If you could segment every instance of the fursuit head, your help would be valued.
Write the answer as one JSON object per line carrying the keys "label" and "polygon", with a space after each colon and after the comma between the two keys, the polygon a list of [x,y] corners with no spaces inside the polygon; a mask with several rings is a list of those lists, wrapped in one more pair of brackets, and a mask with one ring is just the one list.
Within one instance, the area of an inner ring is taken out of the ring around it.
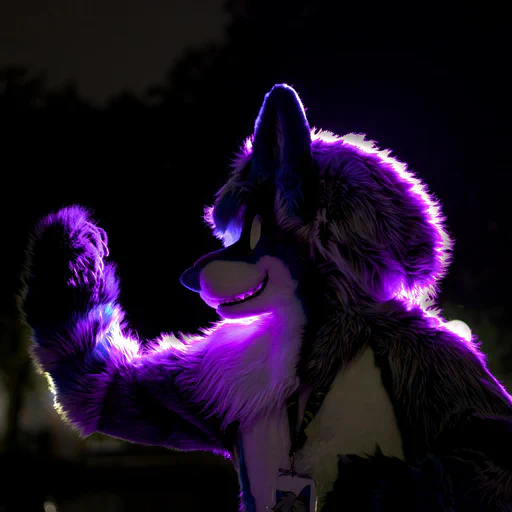
{"label": "fursuit head", "polygon": [[[143,341],[129,329],[119,298],[119,277],[107,249],[107,237],[86,208],[74,204],[40,219],[31,236],[19,299],[21,313],[33,332],[32,355],[37,368],[47,376],[59,413],[84,436],[97,432],[134,442],[190,450],[207,450],[230,456],[239,475],[243,511],[308,510],[309,505],[293,493],[284,493],[279,504],[271,501],[277,471],[290,463],[289,397],[296,393],[304,442],[293,458],[297,472],[310,474],[318,496],[317,511],[512,510],[512,398],[490,372],[476,338],[457,335],[435,305],[436,291],[450,261],[451,243],[439,205],[421,181],[402,163],[361,135],[338,136],[310,128],[301,100],[293,88],[280,83],[266,95],[252,134],[235,158],[231,174],[204,217],[224,247],[202,257],[181,275],[181,282],[218,313],[220,320],[197,335],[164,334],[156,340]],[[320,389],[323,394],[314,415],[307,410],[309,398]]]}

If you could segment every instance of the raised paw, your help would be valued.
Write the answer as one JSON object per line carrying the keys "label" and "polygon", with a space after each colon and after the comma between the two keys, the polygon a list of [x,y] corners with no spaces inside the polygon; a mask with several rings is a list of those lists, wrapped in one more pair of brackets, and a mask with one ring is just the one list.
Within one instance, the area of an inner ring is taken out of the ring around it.
{"label": "raised paw", "polygon": [[96,305],[114,302],[120,293],[114,265],[105,261],[108,254],[106,233],[92,219],[89,211],[81,206],[75,205],[64,208],[41,219],[37,224],[28,247],[23,279],[25,287],[21,299],[21,306],[29,324],[35,327],[55,327],[57,323],[67,322],[73,314],[83,312]]}

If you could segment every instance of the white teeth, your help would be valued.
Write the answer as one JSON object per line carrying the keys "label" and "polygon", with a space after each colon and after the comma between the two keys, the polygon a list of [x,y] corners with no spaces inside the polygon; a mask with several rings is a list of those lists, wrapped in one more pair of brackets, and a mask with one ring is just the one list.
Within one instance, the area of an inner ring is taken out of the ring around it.
{"label": "white teeth", "polygon": [[220,305],[228,303],[235,303],[243,301],[251,297],[256,293],[263,287],[264,283],[265,282],[262,282],[256,287],[243,294],[239,295],[226,299],[222,299],[219,303]]}

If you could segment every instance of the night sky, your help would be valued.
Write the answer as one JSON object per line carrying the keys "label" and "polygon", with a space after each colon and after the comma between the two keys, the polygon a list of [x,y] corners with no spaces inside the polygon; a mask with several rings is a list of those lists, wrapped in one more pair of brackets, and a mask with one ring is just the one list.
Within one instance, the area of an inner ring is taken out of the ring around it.
{"label": "night sky", "polygon": [[[64,205],[77,202],[92,208],[109,234],[112,258],[118,262],[123,284],[123,300],[134,326],[150,337],[164,330],[192,330],[215,317],[193,293],[180,287],[178,275],[204,253],[219,247],[201,220],[202,210],[225,180],[231,155],[251,131],[263,96],[275,82],[286,82],[296,87],[306,106],[311,124],[340,133],[363,132],[411,166],[443,204],[449,230],[456,241],[453,267],[443,286],[441,298],[473,310],[490,307],[503,320],[509,307],[510,195],[509,123],[504,114],[510,89],[506,74],[507,50],[501,15],[492,5],[425,3],[359,4],[328,1],[193,1],[183,2],[120,2],[75,2],[73,8],[56,2],[29,1],[0,6],[0,66],[15,64],[28,69],[26,80],[46,70],[47,81],[37,103],[32,88],[15,85],[2,99],[3,122],[9,128],[4,139],[4,197],[2,219],[4,236],[2,310],[10,311],[27,234],[37,218]],[[51,90],[73,79],[78,90],[51,94]],[[142,94],[149,85],[156,94],[150,100]]]}
{"label": "night sky", "polygon": [[10,64],[23,65],[34,71],[46,70],[49,87],[58,87],[70,81],[76,82],[80,92],[85,98],[101,104],[109,97],[125,89],[141,94],[150,83],[159,82],[173,62],[182,54],[186,47],[200,45],[208,41],[218,41],[222,39],[228,18],[221,0],[190,0],[184,1],[152,0],[147,2],[115,0],[83,0],[71,2],[63,2],[55,0],[25,0],[21,2],[2,2],[0,6],[0,68]]}

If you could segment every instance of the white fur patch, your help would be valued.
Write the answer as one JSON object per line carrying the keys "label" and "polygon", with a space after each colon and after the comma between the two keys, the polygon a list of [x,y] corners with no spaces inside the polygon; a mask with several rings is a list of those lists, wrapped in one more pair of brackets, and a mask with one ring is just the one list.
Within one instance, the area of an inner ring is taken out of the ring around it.
{"label": "white fur patch", "polygon": [[[308,473],[315,479],[321,506],[326,493],[330,491],[338,475],[338,454],[358,454],[373,453],[377,443],[385,455],[391,455],[404,459],[402,441],[390,399],[382,384],[380,372],[374,361],[373,350],[367,349],[361,356],[338,374],[322,406],[307,430],[308,440],[303,448],[297,453],[295,462],[297,471]],[[285,402],[269,417],[261,418],[252,425],[242,430],[242,437],[251,491],[255,498],[258,512],[264,512],[270,501],[274,477],[279,467],[289,465],[288,452],[290,444]],[[301,395],[300,408],[303,413],[308,392]]]}
{"label": "white fur patch", "polygon": [[295,294],[296,285],[284,263],[276,258],[266,256],[255,266],[258,270],[265,269],[269,273],[268,285],[260,296],[230,309],[258,316],[248,323],[242,319],[222,322],[204,338],[194,343],[190,348],[187,356],[193,358],[196,350],[201,361],[198,375],[193,376],[197,391],[196,396],[205,403],[210,412],[224,416],[224,426],[239,420],[243,426],[249,424],[259,416],[264,416],[281,404],[299,386],[296,371],[302,339],[302,330],[305,323],[305,316],[300,302]]}
{"label": "white fur patch", "polygon": [[[296,371],[302,339],[302,331],[306,319],[300,302],[295,294],[297,284],[281,260],[267,256],[253,266],[226,263],[221,267],[211,267],[212,273],[207,275],[210,286],[223,282],[222,275],[231,271],[238,274],[260,276],[268,272],[268,284],[260,295],[242,304],[226,308],[234,314],[258,315],[251,320],[240,318],[222,322],[200,339],[189,345],[187,357],[201,361],[198,367],[188,377],[196,384],[196,395],[212,414],[223,416],[224,426],[239,420],[251,490],[255,498],[258,512],[266,511],[270,503],[273,483],[279,467],[288,467],[289,435],[285,402],[299,384]],[[316,480],[320,499],[330,490],[338,475],[337,454],[363,454],[373,452],[378,443],[384,454],[403,458],[401,439],[391,402],[382,383],[380,371],[375,364],[373,352],[368,348],[361,356],[343,369],[336,378],[320,410],[307,431],[308,441],[296,457],[296,470],[308,473]],[[229,280],[229,292],[238,291],[241,280]],[[300,397],[300,410],[302,415],[309,392],[305,390]]]}

